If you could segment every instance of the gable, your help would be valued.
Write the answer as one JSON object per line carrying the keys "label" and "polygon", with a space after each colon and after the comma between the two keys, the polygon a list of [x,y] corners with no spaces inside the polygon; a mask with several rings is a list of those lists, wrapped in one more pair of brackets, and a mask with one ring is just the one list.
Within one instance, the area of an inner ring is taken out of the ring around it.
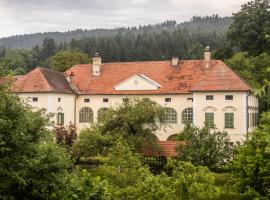
{"label": "gable", "polygon": [[160,86],[158,83],[153,80],[142,74],[138,75],[139,74],[136,74],[123,81],[115,86],[114,87],[115,90],[135,90],[158,90]]}

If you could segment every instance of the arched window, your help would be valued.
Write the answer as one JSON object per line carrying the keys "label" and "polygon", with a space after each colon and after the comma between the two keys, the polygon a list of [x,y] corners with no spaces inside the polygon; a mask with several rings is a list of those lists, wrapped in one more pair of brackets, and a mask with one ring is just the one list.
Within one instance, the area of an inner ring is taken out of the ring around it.
{"label": "arched window", "polygon": [[183,124],[188,123],[192,123],[193,121],[193,108],[190,107],[185,109],[182,111],[182,123],[185,123]]}
{"label": "arched window", "polygon": [[109,109],[105,107],[104,108],[100,108],[97,113],[98,119],[98,121],[103,121],[104,120]]}
{"label": "arched window", "polygon": [[87,107],[84,107],[80,109],[79,114],[79,122],[82,123],[93,123],[93,112],[91,108]]}
{"label": "arched window", "polygon": [[177,111],[176,113],[175,109],[171,108],[165,108],[164,119],[164,123],[170,123],[174,124],[177,123]]}

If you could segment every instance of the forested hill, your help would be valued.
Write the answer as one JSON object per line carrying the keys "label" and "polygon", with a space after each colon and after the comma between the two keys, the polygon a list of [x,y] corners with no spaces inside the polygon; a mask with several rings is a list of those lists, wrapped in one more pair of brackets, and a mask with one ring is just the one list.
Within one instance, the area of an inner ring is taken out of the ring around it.
{"label": "forested hill", "polygon": [[197,33],[211,33],[209,32],[223,33],[226,31],[232,22],[232,17],[220,17],[217,15],[213,15],[211,16],[200,17],[196,16],[192,17],[188,22],[177,23],[177,22],[173,20],[169,20],[162,23],[151,25],[142,26],[136,27],[120,28],[110,29],[101,29],[85,30],[79,29],[71,31],[65,32],[50,32],[19,35],[3,38],[0,39],[0,46],[3,46],[7,48],[19,48],[28,49],[32,48],[37,45],[41,46],[45,38],[52,38],[58,43],[69,43],[73,39],[80,39],[86,37],[110,37],[114,36],[118,34],[123,34],[127,33],[138,34],[148,32],[160,32],[164,30],[173,31],[179,29],[187,29],[188,32]]}

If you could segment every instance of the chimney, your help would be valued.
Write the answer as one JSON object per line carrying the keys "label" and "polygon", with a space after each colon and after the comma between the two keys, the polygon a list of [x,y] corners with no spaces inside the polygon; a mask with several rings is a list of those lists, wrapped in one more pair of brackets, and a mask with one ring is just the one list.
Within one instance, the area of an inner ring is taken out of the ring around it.
{"label": "chimney", "polygon": [[69,73],[71,74],[67,74],[66,78],[69,83],[72,82],[74,76],[75,76],[73,72]]}
{"label": "chimney", "polygon": [[175,56],[173,56],[172,59],[172,64],[171,62],[172,66],[173,67],[177,67],[179,63],[179,58]]}
{"label": "chimney", "polygon": [[211,54],[210,47],[208,46],[206,46],[204,54],[204,60],[207,61],[211,61]]}
{"label": "chimney", "polygon": [[95,54],[93,58],[92,72],[94,76],[100,76],[101,74],[101,63],[102,65],[101,57],[100,57],[98,52],[95,52]]}

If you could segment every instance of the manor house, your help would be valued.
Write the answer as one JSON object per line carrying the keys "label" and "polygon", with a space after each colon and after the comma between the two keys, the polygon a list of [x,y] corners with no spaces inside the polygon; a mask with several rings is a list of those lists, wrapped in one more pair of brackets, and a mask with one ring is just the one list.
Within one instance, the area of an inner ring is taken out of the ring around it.
{"label": "manor house", "polygon": [[206,123],[211,126],[214,126],[221,131],[227,131],[232,142],[241,141],[245,141],[247,133],[255,127],[258,116],[258,101],[256,97],[251,94],[251,89],[249,85],[222,61],[218,60],[212,60],[210,50],[206,49],[203,60],[181,60],[174,56],[172,60],[162,61],[121,62],[103,63],[98,53],[96,53],[91,64],[79,64],[72,67],[63,73],[44,68],[38,67],[23,76],[16,76],[11,78],[14,83],[15,91],[22,98],[35,108],[45,108],[49,113],[53,113],[55,123],[59,125],[66,125],[70,123],[75,123],[79,130],[89,126],[99,118],[103,116],[107,109],[112,106],[116,106],[134,97],[141,98],[148,98],[155,101],[166,108],[165,115],[165,121],[168,125],[166,129],[160,131],[157,135],[160,141],[165,141],[171,136],[179,132],[183,129],[186,122],[191,122],[196,126],[201,127]]}

